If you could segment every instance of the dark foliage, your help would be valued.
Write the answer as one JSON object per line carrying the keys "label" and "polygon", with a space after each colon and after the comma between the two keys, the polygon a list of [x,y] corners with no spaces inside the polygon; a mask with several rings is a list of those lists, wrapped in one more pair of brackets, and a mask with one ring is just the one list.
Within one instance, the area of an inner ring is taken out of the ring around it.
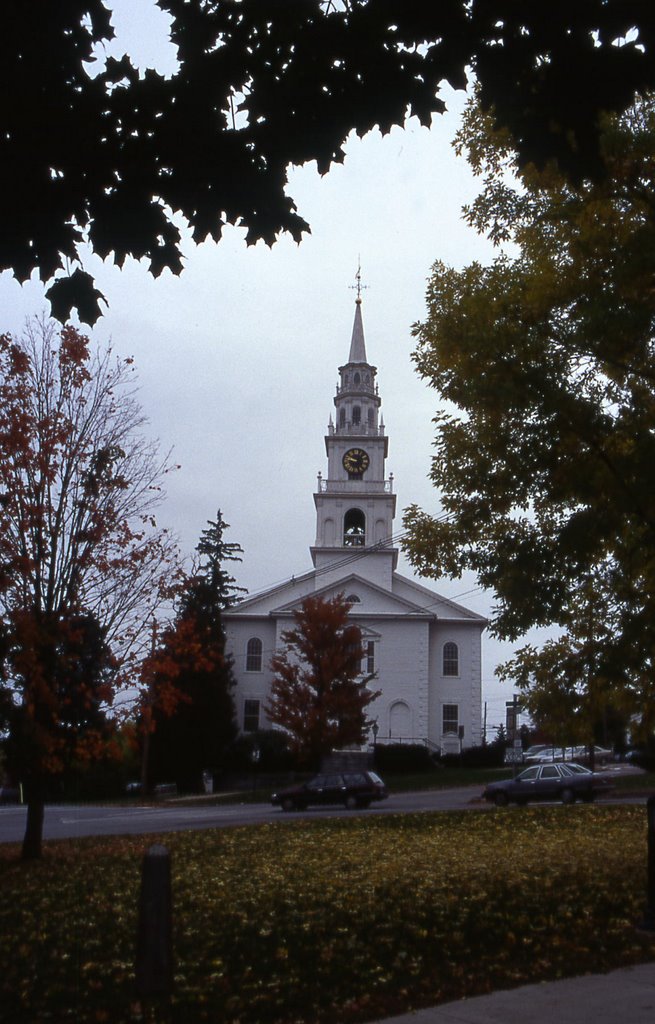
{"label": "dark foliage", "polygon": [[[14,629],[13,642],[8,651],[8,672],[15,670],[15,664],[24,665],[28,654],[30,665],[39,665],[48,681],[48,698],[34,701],[11,702],[7,716],[8,736],[4,746],[9,774],[23,783],[25,795],[28,801],[34,792],[51,796],[62,792],[71,781],[83,775],[91,763],[112,759],[108,754],[108,743],[114,732],[114,726],[105,714],[112,697],[112,677],[115,665],[102,628],[92,615],[78,615],[67,619],[54,613],[23,616]],[[43,734],[51,738],[44,746]]]}
{"label": "dark foliage", "polygon": [[392,774],[426,772],[434,770],[436,762],[425,745],[408,743],[406,744],[392,743],[390,744],[377,744],[375,751],[375,768],[382,774]]}
{"label": "dark foliage", "polygon": [[501,767],[504,762],[504,755],[507,744],[503,741],[497,741],[487,745],[482,745],[464,749],[461,754],[448,754],[440,759],[439,764],[446,766],[453,766],[470,768]]}
{"label": "dark foliage", "polygon": [[[553,155],[575,177],[599,172],[597,116],[600,109],[624,110],[635,92],[655,85],[653,7],[642,0],[600,0],[509,3],[505,0],[343,0],[288,0],[275,4],[252,0],[156,0],[172,17],[171,40],[177,48],[178,70],[168,80],[150,69],[140,75],[127,55],[111,60],[92,78],[94,45],[113,38],[110,14],[100,0],[5,0],[0,38],[0,159],[2,166],[0,269],[11,268],[21,282],[37,269],[42,281],[54,281],[48,292],[54,315],[65,320],[74,306],[86,323],[97,320],[103,298],[78,262],[78,243],[88,239],[97,254],[122,266],[126,257],[145,258],[153,275],[181,271],[180,233],[169,214],[182,213],[197,240],[220,237],[224,223],[244,223],[249,243],[262,239],[271,244],[282,229],[299,239],[308,226],[284,191],[288,166],[315,160],[321,174],[343,159],[342,144],[353,128],[361,135],[377,125],[383,133],[412,113],[425,125],[446,107],[438,92],[442,81],[463,89],[468,66],[476,70],[484,108],[495,107],[499,121],[513,130],[522,160],[542,163]],[[639,37],[616,45],[635,26]]]}
{"label": "dark foliage", "polygon": [[183,593],[176,622],[165,638],[169,662],[174,666],[174,685],[178,695],[173,712],[154,707],[154,727],[149,754],[151,783],[176,782],[181,791],[195,791],[201,788],[203,771],[208,770],[213,774],[224,767],[227,753],[236,737],[236,724],[232,691],[235,683],[231,659],[225,652],[226,639],[221,611],[233,604],[238,591],[233,578],[223,567],[224,561],[240,561],[240,545],[223,541],[223,532],[229,527],[218,510],[216,522],[210,521],[197,547],[201,561]]}
{"label": "dark foliage", "polygon": [[229,754],[228,762],[230,771],[266,773],[290,771],[297,767],[296,758],[290,748],[287,735],[278,729],[264,729],[238,737]]}

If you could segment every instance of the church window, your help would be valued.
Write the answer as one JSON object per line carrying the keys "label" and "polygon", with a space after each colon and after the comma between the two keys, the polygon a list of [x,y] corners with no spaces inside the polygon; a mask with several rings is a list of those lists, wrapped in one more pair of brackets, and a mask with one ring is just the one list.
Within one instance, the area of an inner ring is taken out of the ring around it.
{"label": "church window", "polygon": [[351,594],[347,596],[346,600],[349,604],[353,604],[360,603],[360,599],[358,595],[355,594]]}
{"label": "church window", "polygon": [[457,734],[459,729],[459,708],[457,704],[444,704],[442,708],[442,732],[444,735],[449,734]]}
{"label": "church window", "polygon": [[360,425],[361,421],[361,410],[360,406],[354,406],[352,410],[352,422],[354,426]]}
{"label": "church window", "polygon": [[361,378],[359,372],[355,372],[354,377],[354,383],[355,385],[359,385],[361,381]]}
{"label": "church window", "polygon": [[363,546],[365,543],[365,514],[359,509],[354,508],[347,511],[344,518],[344,536],[343,540],[344,546]]}
{"label": "church window", "polygon": [[255,732],[259,730],[260,702],[258,699],[246,699],[244,702],[243,727],[243,732]]}
{"label": "church window", "polygon": [[263,650],[263,645],[261,639],[257,637],[253,637],[248,640],[246,651],[246,672],[262,672]]}
{"label": "church window", "polygon": [[371,429],[374,425],[374,410],[371,406],[368,410],[368,425]]}
{"label": "church window", "polygon": [[412,733],[411,723],[412,719],[410,707],[405,701],[396,701],[391,706],[389,716],[389,739],[397,739],[410,738]]}
{"label": "church window", "polygon": [[339,414],[339,427],[345,427],[346,423],[346,411],[344,407],[341,407]]}
{"label": "church window", "polygon": [[443,676],[459,676],[459,664],[458,647],[456,643],[452,642],[447,642],[443,648]]}
{"label": "church window", "polygon": [[368,641],[363,643],[365,655],[362,661],[362,673],[366,675],[372,675],[375,671],[375,645],[374,641]]}

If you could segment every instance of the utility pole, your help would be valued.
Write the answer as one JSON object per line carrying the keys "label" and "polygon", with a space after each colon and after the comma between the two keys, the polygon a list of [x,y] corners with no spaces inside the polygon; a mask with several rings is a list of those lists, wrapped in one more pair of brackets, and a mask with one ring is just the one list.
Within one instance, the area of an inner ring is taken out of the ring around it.
{"label": "utility pole", "polygon": [[142,794],[149,792],[149,766],[150,740],[152,724],[152,709],[154,701],[155,691],[154,666],[154,657],[156,649],[157,629],[157,620],[153,617],[151,640],[150,664],[148,668],[148,692],[142,710],[142,719],[143,739],[141,773],[141,790]]}

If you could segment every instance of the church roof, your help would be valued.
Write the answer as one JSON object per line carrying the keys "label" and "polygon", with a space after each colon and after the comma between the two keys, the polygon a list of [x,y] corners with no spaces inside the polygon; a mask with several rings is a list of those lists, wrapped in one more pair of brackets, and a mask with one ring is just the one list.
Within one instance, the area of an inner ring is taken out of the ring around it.
{"label": "church roof", "polygon": [[361,307],[361,299],[358,297],[356,301],[356,307],[348,363],[367,363],[365,343]]}
{"label": "church roof", "polygon": [[354,589],[358,594],[361,602],[353,607],[353,614],[372,618],[392,616],[407,618],[420,618],[434,621],[468,623],[483,628],[488,623],[486,618],[460,605],[448,598],[397,573],[393,573],[391,590],[363,578],[354,573],[350,573],[321,587],[317,586],[317,574],[311,571],[301,576],[293,578],[270,588],[255,596],[244,599],[224,613],[227,620],[252,617],[283,617],[292,613],[307,596],[329,597],[340,592],[349,595]]}

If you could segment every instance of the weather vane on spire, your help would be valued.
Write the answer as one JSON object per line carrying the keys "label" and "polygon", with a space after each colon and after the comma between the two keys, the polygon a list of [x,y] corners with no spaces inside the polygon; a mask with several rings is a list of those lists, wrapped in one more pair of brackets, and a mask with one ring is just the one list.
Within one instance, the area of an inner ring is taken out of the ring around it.
{"label": "weather vane on spire", "polygon": [[369,287],[366,285],[362,285],[361,280],[361,260],[358,256],[358,268],[355,277],[357,284],[349,287],[356,289],[357,293],[356,303],[359,304],[361,303],[361,291],[366,289]]}

